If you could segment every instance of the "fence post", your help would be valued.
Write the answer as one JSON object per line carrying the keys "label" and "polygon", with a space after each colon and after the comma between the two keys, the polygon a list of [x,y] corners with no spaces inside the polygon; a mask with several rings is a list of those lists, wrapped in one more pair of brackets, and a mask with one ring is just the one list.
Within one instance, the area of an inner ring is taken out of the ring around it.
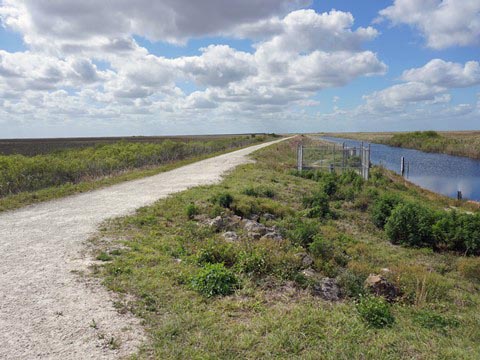
{"label": "fence post", "polygon": [[401,175],[404,176],[405,170],[405,158],[403,155],[401,158]]}
{"label": "fence post", "polygon": [[297,167],[298,171],[302,171],[303,169],[303,144],[299,144],[297,148]]}

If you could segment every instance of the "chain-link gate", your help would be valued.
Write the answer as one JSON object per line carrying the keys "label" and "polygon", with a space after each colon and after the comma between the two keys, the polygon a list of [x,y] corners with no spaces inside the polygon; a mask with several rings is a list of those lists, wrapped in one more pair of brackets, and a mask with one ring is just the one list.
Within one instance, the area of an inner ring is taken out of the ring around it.
{"label": "chain-link gate", "polygon": [[348,147],[343,144],[325,144],[314,146],[309,146],[299,145],[297,151],[297,164],[299,172],[305,169],[322,169],[326,171],[333,172],[338,171],[353,170],[357,172],[365,179],[369,179],[370,159],[370,145],[366,146],[362,143],[359,147]]}

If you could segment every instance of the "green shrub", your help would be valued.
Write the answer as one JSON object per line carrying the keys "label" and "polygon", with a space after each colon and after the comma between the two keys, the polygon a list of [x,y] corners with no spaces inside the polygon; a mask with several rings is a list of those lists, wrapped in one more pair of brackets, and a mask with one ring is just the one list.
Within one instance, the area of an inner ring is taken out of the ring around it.
{"label": "green shrub", "polygon": [[220,193],[213,198],[213,202],[218,205],[224,208],[229,208],[233,201],[234,200],[232,195],[228,193]]}
{"label": "green shrub", "polygon": [[321,183],[320,185],[323,192],[329,197],[333,197],[335,194],[338,188],[338,178],[335,173],[326,173],[321,179]]}
{"label": "green shrub", "polygon": [[460,214],[455,211],[451,211],[446,213],[442,213],[437,221],[433,226],[433,233],[437,246],[444,249],[459,251],[466,253],[477,254],[480,252],[480,214],[478,213],[473,215],[467,214]]}
{"label": "green shrub", "polygon": [[352,298],[358,298],[361,296],[367,294],[365,289],[364,284],[366,277],[355,273],[348,269],[345,269],[338,277],[338,282],[345,296]]}
{"label": "green shrub", "polygon": [[388,237],[393,244],[399,244],[411,246],[433,246],[434,241],[433,236],[432,227],[435,222],[435,215],[431,210],[414,203],[399,204],[394,210],[385,225],[385,230]]}
{"label": "green shrub", "polygon": [[305,196],[302,200],[303,206],[308,209],[307,216],[313,218],[326,218],[330,213],[329,201],[328,197],[326,193],[322,191],[317,191],[309,196]]}
{"label": "green shrub", "polygon": [[396,321],[390,309],[390,305],[382,298],[369,295],[367,296],[360,296],[357,305],[357,310],[359,314],[366,323],[371,327],[378,328],[382,328],[390,326]]}
{"label": "green shrub", "polygon": [[192,277],[190,284],[193,289],[206,297],[210,297],[220,295],[227,295],[232,294],[239,285],[239,281],[233,272],[225,267],[223,264],[206,264],[204,268],[200,270],[198,274]]}
{"label": "green shrub", "polygon": [[398,196],[394,194],[387,193],[379,197],[374,203],[372,207],[371,214],[372,220],[375,225],[379,228],[383,229],[394,208],[402,202],[402,199]]}
{"label": "green shrub", "polygon": [[266,251],[261,250],[257,249],[253,249],[249,251],[244,251],[240,253],[237,265],[240,271],[248,274],[259,275],[263,275],[268,273],[270,269],[268,262],[268,257]]}
{"label": "green shrub", "polygon": [[186,214],[189,219],[193,219],[194,216],[199,214],[199,210],[197,206],[193,203],[191,203],[187,205],[185,210]]}
{"label": "green shrub", "polygon": [[196,258],[197,262],[202,265],[209,264],[221,263],[228,267],[232,266],[236,263],[237,259],[237,254],[232,244],[228,244],[223,242],[215,241],[209,241],[208,244],[197,253]]}
{"label": "green shrub", "polygon": [[291,219],[287,225],[287,228],[285,232],[287,237],[292,243],[306,247],[311,243],[314,237],[318,232],[318,224],[316,221],[308,219]]}
{"label": "green shrub", "polygon": [[316,235],[313,239],[308,248],[311,254],[316,257],[323,259],[324,261],[328,261],[334,257],[335,252],[335,248],[331,241],[324,239],[321,235]]}
{"label": "green shrub", "polygon": [[262,188],[246,187],[242,192],[242,194],[249,196],[256,197],[260,197],[273,198],[275,195],[275,191],[270,188]]}
{"label": "green shrub", "polygon": [[251,187],[246,187],[242,192],[242,194],[249,196],[251,196],[255,197],[259,196],[258,192],[255,188]]}

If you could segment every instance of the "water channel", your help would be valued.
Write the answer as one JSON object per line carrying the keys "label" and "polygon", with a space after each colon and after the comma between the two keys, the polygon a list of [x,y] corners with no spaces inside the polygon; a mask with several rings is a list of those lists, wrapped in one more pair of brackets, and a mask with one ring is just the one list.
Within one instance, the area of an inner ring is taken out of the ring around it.
{"label": "water channel", "polygon": [[[390,170],[400,173],[401,156],[405,157],[406,169],[405,175],[408,180],[422,187],[441,194],[451,197],[457,197],[457,191],[461,191],[464,199],[480,201],[480,161],[465,157],[453,156],[444,154],[428,153],[416,150],[371,143],[371,162],[375,165],[380,165]],[[320,137],[322,139],[337,143],[345,143],[346,147],[359,146],[360,142],[355,140],[333,137]]]}

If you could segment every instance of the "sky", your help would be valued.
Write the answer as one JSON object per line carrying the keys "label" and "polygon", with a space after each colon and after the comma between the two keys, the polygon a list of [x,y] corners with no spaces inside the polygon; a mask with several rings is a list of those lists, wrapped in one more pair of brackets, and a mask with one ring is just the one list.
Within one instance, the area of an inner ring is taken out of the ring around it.
{"label": "sky", "polygon": [[0,138],[204,134],[266,132],[270,133],[337,131],[480,130],[480,0],[124,0],[108,1],[86,0],[0,0]]}

